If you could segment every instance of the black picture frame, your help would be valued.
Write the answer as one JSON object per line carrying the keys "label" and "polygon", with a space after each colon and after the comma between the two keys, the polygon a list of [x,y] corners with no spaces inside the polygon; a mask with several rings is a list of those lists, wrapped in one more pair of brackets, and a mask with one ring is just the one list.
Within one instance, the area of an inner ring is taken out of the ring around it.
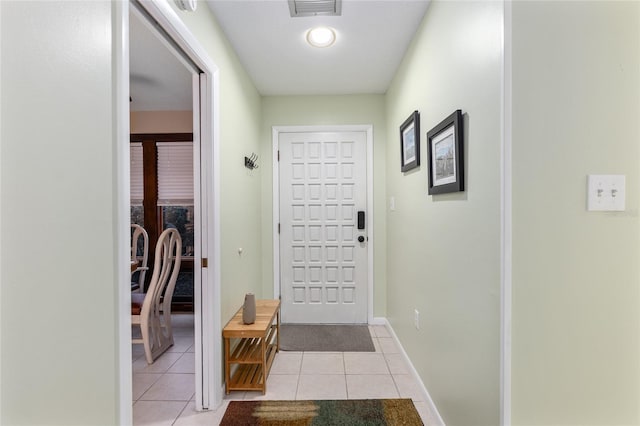
{"label": "black picture frame", "polygon": [[419,112],[416,110],[406,119],[400,127],[401,168],[401,172],[406,172],[420,165],[420,120]]}
{"label": "black picture frame", "polygon": [[461,110],[456,110],[427,133],[428,163],[428,194],[433,195],[464,191],[464,180],[463,121]]}

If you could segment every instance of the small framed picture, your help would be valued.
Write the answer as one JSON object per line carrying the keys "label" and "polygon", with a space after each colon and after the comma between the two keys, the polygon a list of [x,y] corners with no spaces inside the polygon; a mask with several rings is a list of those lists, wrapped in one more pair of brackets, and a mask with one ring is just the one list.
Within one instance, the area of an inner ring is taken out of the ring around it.
{"label": "small framed picture", "polygon": [[428,155],[429,162],[428,185],[428,194],[431,195],[463,191],[464,187],[463,140],[462,114],[461,110],[457,110],[449,116],[427,133]]}
{"label": "small framed picture", "polygon": [[401,171],[404,172],[408,171],[420,165],[420,141],[419,137],[420,133],[419,125],[420,121],[419,117],[419,113],[416,109],[400,127],[401,155]]}

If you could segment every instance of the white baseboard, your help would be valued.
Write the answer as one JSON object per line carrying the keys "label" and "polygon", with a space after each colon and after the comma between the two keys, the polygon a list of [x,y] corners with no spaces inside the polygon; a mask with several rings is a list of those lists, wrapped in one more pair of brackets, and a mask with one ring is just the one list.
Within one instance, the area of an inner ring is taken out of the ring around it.
{"label": "white baseboard", "polygon": [[382,325],[386,326],[388,323],[387,319],[384,317],[373,317],[371,321],[370,320],[369,325]]}
{"label": "white baseboard", "polygon": [[433,420],[435,421],[434,426],[445,426],[445,424],[422,380],[403,347],[391,325],[386,318],[376,318],[373,320],[382,320],[384,325],[386,326],[395,342],[411,374],[417,382],[428,406],[428,408],[433,415]]}

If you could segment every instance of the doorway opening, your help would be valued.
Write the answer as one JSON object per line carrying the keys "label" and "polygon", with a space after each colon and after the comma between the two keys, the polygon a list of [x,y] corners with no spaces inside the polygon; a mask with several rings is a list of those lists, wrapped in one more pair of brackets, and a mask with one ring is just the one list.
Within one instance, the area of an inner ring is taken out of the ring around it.
{"label": "doorway opening", "polygon": [[[155,0],[126,2],[116,6],[121,44],[116,42],[116,53],[120,65],[116,72],[118,99],[118,123],[129,123],[129,106],[138,97],[129,91],[128,81],[133,78],[134,68],[129,66],[129,30],[137,19],[160,40],[160,44],[188,71],[186,84],[191,101],[192,165],[192,200],[168,197],[165,203],[156,203],[155,209],[161,209],[155,229],[163,229],[169,220],[190,219],[182,226],[188,232],[191,227],[194,235],[181,237],[191,241],[185,246],[191,259],[193,280],[191,302],[193,313],[192,377],[191,394],[197,410],[216,408],[221,402],[220,379],[221,352],[219,339],[213,337],[220,334],[220,256],[218,248],[219,230],[219,164],[217,131],[219,116],[217,111],[218,83],[218,69],[167,2]],[[131,291],[127,286],[120,286],[118,291],[120,303],[120,378],[119,383],[121,424],[130,424],[132,416]],[[120,225],[119,235],[128,237],[132,202],[124,196],[128,191],[124,190],[118,197]],[[119,170],[129,171],[130,155],[127,136],[127,147],[120,145]],[[130,131],[129,126],[119,125],[118,132],[121,138]],[[120,188],[131,185],[130,176],[122,176]],[[152,132],[174,133],[163,128]],[[141,80],[145,84],[154,84],[153,80]],[[122,259],[121,269],[127,266]],[[125,276],[122,270],[119,276]]]}

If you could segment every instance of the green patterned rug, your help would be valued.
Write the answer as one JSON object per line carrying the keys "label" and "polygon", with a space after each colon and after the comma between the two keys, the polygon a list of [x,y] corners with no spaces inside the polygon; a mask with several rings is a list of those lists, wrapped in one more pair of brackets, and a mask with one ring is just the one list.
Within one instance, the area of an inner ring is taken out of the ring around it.
{"label": "green patterned rug", "polygon": [[424,425],[411,399],[370,399],[368,400],[327,400],[305,401],[231,401],[220,424],[222,426],[258,425],[271,426],[299,426],[336,425],[347,426]]}

